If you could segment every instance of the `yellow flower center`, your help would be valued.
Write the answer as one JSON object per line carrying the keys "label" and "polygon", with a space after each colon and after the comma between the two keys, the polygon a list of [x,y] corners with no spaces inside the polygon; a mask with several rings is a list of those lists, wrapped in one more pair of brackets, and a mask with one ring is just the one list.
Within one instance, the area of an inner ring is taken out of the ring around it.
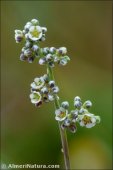
{"label": "yellow flower center", "polygon": [[35,37],[39,37],[40,32],[35,28],[33,31],[32,33],[31,31],[32,36]]}
{"label": "yellow flower center", "polygon": [[65,112],[61,112],[59,116],[61,118],[65,117],[66,113]]}
{"label": "yellow flower center", "polygon": [[85,115],[83,119],[85,125],[89,123],[93,123],[91,121],[91,118],[89,116]]}

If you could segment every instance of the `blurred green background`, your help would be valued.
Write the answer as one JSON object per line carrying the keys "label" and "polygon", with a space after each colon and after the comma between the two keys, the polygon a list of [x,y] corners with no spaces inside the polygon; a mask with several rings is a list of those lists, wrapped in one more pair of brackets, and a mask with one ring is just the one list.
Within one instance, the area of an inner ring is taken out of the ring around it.
{"label": "blurred green background", "polygon": [[54,106],[52,103],[44,104],[41,108],[37,108],[32,105],[29,98],[30,90],[30,83],[33,81],[34,77],[43,75],[46,71],[46,67],[38,65],[36,59],[32,65],[19,60],[20,51],[23,45],[19,44],[16,44],[14,38],[14,29],[23,29],[26,22],[34,18],[39,19],[41,26],[45,26],[49,29],[46,35],[46,41],[41,43],[41,47],[50,46],[56,46],[54,47],[66,46],[71,60],[67,66],[63,67],[55,67],[54,71],[57,83],[60,88],[59,96],[61,97],[61,101],[65,100],[69,100],[70,104],[70,109],[73,109],[73,99],[77,94],[81,97],[83,101],[90,99],[93,103],[93,107],[91,108],[91,112],[101,116],[101,123],[93,128],[89,129],[83,128],[77,125],[78,129],[76,134],[68,134],[69,147],[70,151],[71,165],[73,169],[112,169],[112,1],[2,1],[1,4],[1,72],[1,95],[2,127],[1,131],[2,141],[2,162],[8,164],[8,163],[21,164],[28,163],[35,164],[60,164],[61,170],[63,167],[63,156],[61,152],[61,145],[59,131],[57,123],[54,118]]}

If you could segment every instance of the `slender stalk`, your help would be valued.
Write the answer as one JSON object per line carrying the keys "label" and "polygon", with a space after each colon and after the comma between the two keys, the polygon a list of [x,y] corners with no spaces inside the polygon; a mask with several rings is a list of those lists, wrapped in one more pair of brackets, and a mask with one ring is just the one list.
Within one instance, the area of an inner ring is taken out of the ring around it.
{"label": "slender stalk", "polygon": [[[61,140],[63,151],[64,156],[65,168],[66,170],[70,170],[70,164],[69,155],[68,144],[66,130],[63,130],[61,127],[60,122],[58,122],[60,132]],[[50,80],[54,80],[54,77],[52,69],[48,64],[47,66],[47,73],[50,79]],[[54,103],[55,105],[55,109],[58,109],[60,106],[59,101],[57,97],[57,95],[55,95],[55,99]]]}

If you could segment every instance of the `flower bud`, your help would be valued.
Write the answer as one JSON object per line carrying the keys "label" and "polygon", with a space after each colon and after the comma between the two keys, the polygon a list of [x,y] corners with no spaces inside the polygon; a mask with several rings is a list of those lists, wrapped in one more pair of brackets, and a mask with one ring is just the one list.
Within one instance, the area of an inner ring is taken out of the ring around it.
{"label": "flower bud", "polygon": [[23,52],[23,54],[26,49],[26,47],[24,47],[20,50]]}
{"label": "flower bud", "polygon": [[58,86],[54,86],[52,89],[53,93],[55,93],[55,94],[59,92],[59,90]]}
{"label": "flower bud", "polygon": [[42,101],[41,100],[35,104],[36,107],[40,107],[42,105]]}
{"label": "flower bud", "polygon": [[49,53],[49,47],[45,47],[44,49],[43,47],[43,54],[46,55]]}
{"label": "flower bud", "polygon": [[56,52],[56,48],[55,47],[51,47],[49,51],[50,51],[50,53],[54,54]]}
{"label": "flower bud", "polygon": [[70,114],[69,115],[72,121],[72,122],[76,122],[76,120],[78,116],[78,110],[72,110]]}
{"label": "flower bud", "polygon": [[27,58],[22,52],[20,55],[20,60],[22,61],[26,61],[27,59]]}
{"label": "flower bud", "polygon": [[16,43],[17,43],[21,42],[24,36],[22,31],[20,30],[15,30],[15,37]]}
{"label": "flower bud", "polygon": [[48,63],[50,67],[54,67],[55,66],[53,61],[51,61]]}
{"label": "flower bud", "polygon": [[84,114],[88,112],[89,111],[83,108],[82,107],[79,111],[80,114]]}
{"label": "flower bud", "polygon": [[45,41],[45,36],[42,36],[40,39],[40,41]]}
{"label": "flower bud", "polygon": [[59,62],[59,64],[65,66],[67,64],[67,60],[63,59],[62,58]]}
{"label": "flower bud", "polygon": [[74,101],[81,101],[81,98],[78,96],[77,95],[74,99]]}
{"label": "flower bud", "polygon": [[32,57],[28,57],[28,62],[31,63],[34,61],[34,57],[30,56]]}
{"label": "flower bud", "polygon": [[62,55],[65,55],[67,52],[67,48],[65,47],[61,47],[58,49],[58,53]]}
{"label": "flower bud", "polygon": [[71,131],[69,132],[75,133],[77,129],[75,124],[72,124],[67,128]]}
{"label": "flower bud", "polygon": [[63,109],[68,109],[69,107],[69,102],[65,101],[61,103],[61,107],[65,108]]}
{"label": "flower bud", "polygon": [[92,102],[88,100],[89,101],[85,101],[85,104],[84,102],[83,107],[88,108],[90,108],[92,106]]}
{"label": "flower bud", "polygon": [[46,94],[44,97],[43,95],[43,101],[45,102],[49,102],[48,97]]}
{"label": "flower bud", "polygon": [[47,94],[48,92],[48,91],[47,87],[43,87],[41,90],[41,91],[43,94]]}
{"label": "flower bud", "polygon": [[24,55],[27,56],[31,56],[32,55],[32,51],[30,49],[26,49],[25,51],[24,49]]}
{"label": "flower bud", "polygon": [[31,22],[33,25],[39,25],[39,21],[36,19],[32,19]]}
{"label": "flower bud", "polygon": [[46,27],[42,27],[42,31],[43,33],[47,32],[47,28]]}
{"label": "flower bud", "polygon": [[58,62],[59,64],[60,60],[59,57],[56,55],[54,55],[54,62]]}
{"label": "flower bud", "polygon": [[64,123],[64,121],[61,125],[61,127],[63,130],[67,128],[67,127]]}
{"label": "flower bud", "polygon": [[32,48],[33,51],[35,52],[40,49],[39,48],[37,45],[33,45]]}
{"label": "flower bud", "polygon": [[52,81],[48,81],[50,82],[48,83],[51,89],[52,88],[55,86],[55,81],[54,80],[50,80]]}
{"label": "flower bud", "polygon": [[25,35],[26,40],[29,40],[29,36],[28,33],[26,34]]}
{"label": "flower bud", "polygon": [[52,59],[52,55],[51,54],[47,54],[46,57],[46,61],[51,61]]}
{"label": "flower bud", "polygon": [[30,41],[26,41],[25,47],[27,48],[31,48],[32,47],[32,43]]}
{"label": "flower bud", "polygon": [[27,33],[32,25],[32,23],[31,22],[27,22],[25,26],[24,27],[25,33],[26,31]]}
{"label": "flower bud", "polygon": [[48,75],[46,73],[43,77],[43,78],[46,83],[48,83],[49,79]]}
{"label": "flower bud", "polygon": [[39,60],[39,64],[42,65],[46,64],[46,62],[45,58],[40,58]]}
{"label": "flower bud", "polygon": [[78,101],[74,101],[74,106],[79,109],[82,105],[82,103],[81,102],[77,100]]}
{"label": "flower bud", "polygon": [[24,36],[18,35],[15,36],[16,43],[20,43],[22,41],[23,37]]}
{"label": "flower bud", "polygon": [[49,94],[48,96],[48,100],[51,101],[55,100],[54,99],[54,96]]}
{"label": "flower bud", "polygon": [[70,121],[67,117],[64,121],[64,125],[66,126],[70,126],[71,122],[71,119]]}

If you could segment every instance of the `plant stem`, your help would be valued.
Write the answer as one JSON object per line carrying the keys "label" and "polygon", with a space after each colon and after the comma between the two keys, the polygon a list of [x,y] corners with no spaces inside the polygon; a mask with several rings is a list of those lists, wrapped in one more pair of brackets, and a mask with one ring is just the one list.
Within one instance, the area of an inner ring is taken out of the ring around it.
{"label": "plant stem", "polygon": [[[61,127],[61,125],[59,121],[58,123],[60,132],[61,140],[63,151],[64,156],[65,168],[66,170],[70,170],[70,164],[69,155],[68,144],[66,130],[63,130]],[[54,80],[54,77],[52,69],[48,64],[47,66],[47,73],[49,77],[50,80]],[[55,99],[54,103],[55,105],[55,109],[59,109],[60,107],[59,101],[57,97],[57,95],[55,95]]]}

